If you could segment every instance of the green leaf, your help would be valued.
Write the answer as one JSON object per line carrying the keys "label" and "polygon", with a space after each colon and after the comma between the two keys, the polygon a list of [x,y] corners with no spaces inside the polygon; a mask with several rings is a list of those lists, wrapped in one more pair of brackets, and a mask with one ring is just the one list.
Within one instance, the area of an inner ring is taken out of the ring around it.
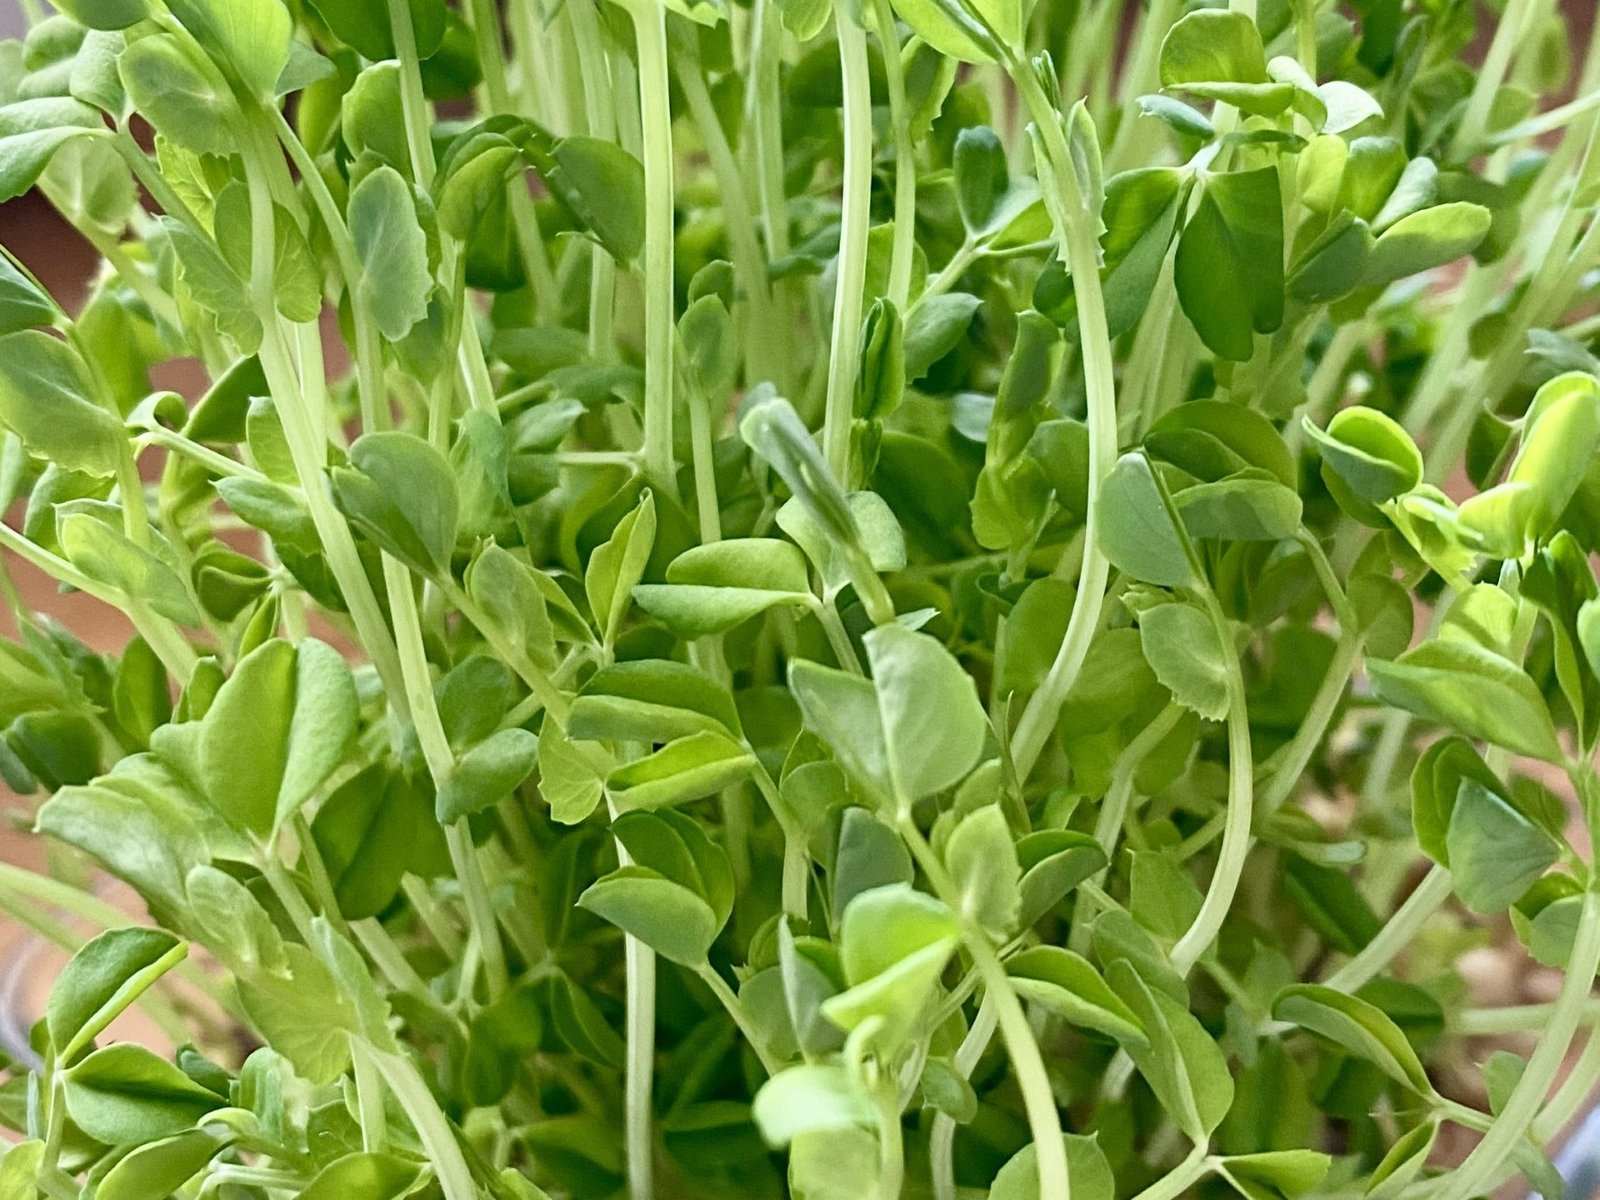
{"label": "green leaf", "polygon": [[1279,992],[1272,1005],[1273,1018],[1301,1026],[1379,1067],[1385,1074],[1425,1098],[1434,1094],[1425,1070],[1412,1047],[1390,1017],[1368,1001],[1320,985],[1296,983]]}
{"label": "green leaf", "polygon": [[287,964],[285,972],[258,972],[239,980],[240,1001],[247,1017],[272,1048],[284,1056],[302,1078],[315,1085],[329,1085],[350,1066],[350,1033],[365,1034],[353,997],[323,961],[307,946],[287,941],[283,947]]}
{"label": "green leaf", "polygon": [[69,1064],[124,1010],[187,954],[187,946],[169,933],[158,929],[128,928],[107,931],[84,944],[61,971],[52,986],[45,1012],[45,1023],[58,1063]]}
{"label": "green leaf", "polygon": [[876,1110],[869,1095],[854,1080],[844,1067],[836,1064],[802,1064],[786,1068],[763,1084],[754,1100],[752,1114],[766,1141],[775,1148],[787,1146],[797,1137],[814,1133],[831,1133],[856,1127],[869,1128],[876,1126]]}
{"label": "green leaf", "polygon": [[1088,879],[1107,865],[1105,852],[1094,838],[1086,834],[1069,830],[1043,830],[1024,836],[1017,844],[1017,855],[1024,872],[1021,882],[1022,908],[1020,923],[1025,927],[1033,924],[1083,881]]}
{"label": "green leaf", "polygon": [[447,573],[456,542],[459,502],[453,475],[444,456],[420,437],[399,430],[362,435],[350,448],[351,468],[336,468],[331,474],[334,499],[347,518],[383,549],[423,575],[438,577]]}
{"label": "green leaf", "polygon": [[1266,60],[1261,35],[1252,19],[1243,12],[1208,8],[1190,12],[1175,23],[1167,33],[1161,46],[1159,63],[1160,79],[1163,87],[1181,87],[1188,84],[1207,82],[1262,83],[1268,80]]}
{"label": "green leaf", "polygon": [[630,263],[643,249],[645,234],[645,174],[640,162],[615,142],[584,136],[573,136],[560,139],[546,148],[536,143],[531,152],[548,188],[573,214],[577,220],[619,263]]}
{"label": "green leaf", "polygon": [[1559,848],[1549,834],[1476,779],[1462,778],[1449,820],[1446,843],[1451,877],[1456,891],[1468,908],[1481,913],[1499,913],[1520,899],[1557,858]]}
{"label": "green leaf", "polygon": [[1312,1150],[1276,1150],[1247,1154],[1231,1155],[1221,1160],[1219,1169],[1249,1200],[1258,1200],[1265,1188],[1266,1194],[1292,1198],[1314,1190],[1322,1183],[1332,1164],[1331,1156]]}
{"label": "green leaf", "polygon": [[1141,115],[1156,117],[1180,134],[1208,141],[1215,137],[1215,129],[1211,121],[1199,111],[1172,97],[1156,94],[1137,97]]}
{"label": "green leaf", "polygon": [[[1115,1193],[1115,1182],[1112,1170],[1098,1142],[1098,1135],[1063,1135],[1072,1200],[1112,1200]],[[1009,1159],[996,1175],[989,1192],[989,1200],[1042,1200],[1036,1146],[1030,1143]]]}
{"label": "green leaf", "polygon": [[1001,943],[1016,930],[1022,912],[1021,869],[1010,829],[999,804],[989,804],[963,817],[950,834],[943,851],[946,866],[961,895],[960,915]]}
{"label": "green leaf", "polygon": [[1389,416],[1371,408],[1355,406],[1336,413],[1325,432],[1306,421],[1304,429],[1317,443],[1324,462],[1324,479],[1331,473],[1358,499],[1370,504],[1385,502],[1417,487],[1422,481],[1423,463],[1420,452],[1406,431]]}
{"label": "green leaf", "polygon": [[1302,506],[1299,496],[1267,473],[1251,468],[1230,477],[1185,488],[1174,496],[1174,504],[1191,539],[1217,538],[1225,540],[1277,541],[1294,536],[1301,526]]}
{"label": "green leaf", "polygon": [[[163,1200],[182,1191],[185,1185],[203,1170],[226,1144],[205,1130],[192,1130],[139,1146],[116,1162],[103,1176],[95,1190],[95,1195],[103,1200]],[[8,1195],[0,1186],[0,1196]]]}
{"label": "green leaf", "polygon": [[709,905],[692,891],[646,867],[623,866],[590,886],[579,899],[578,904],[640,940],[666,959],[691,968],[703,965],[720,928]]}
{"label": "green leaf", "polygon": [[538,756],[538,738],[533,734],[518,727],[499,731],[461,755],[440,783],[436,800],[436,810],[439,821],[447,825],[488,808],[512,793],[533,772]]}
{"label": "green leaf", "polygon": [[[369,60],[378,61],[396,58],[396,53],[388,5],[382,0],[312,0],[313,6],[335,36]],[[409,0],[408,7],[414,42],[419,58],[428,59],[438,50],[445,37],[447,8],[443,0]]]}
{"label": "green leaf", "polygon": [[1481,739],[1545,761],[1559,763],[1563,758],[1548,709],[1536,685],[1518,666],[1490,651],[1466,641],[1430,641],[1391,661],[1368,660],[1367,669],[1377,696],[1384,702],[1447,726],[1471,738]]}
{"label": "green leaf", "polygon": [[1297,487],[1297,466],[1293,455],[1272,422],[1264,414],[1241,404],[1211,399],[1199,399],[1180,404],[1158,419],[1145,435],[1145,445],[1152,454],[1179,467],[1202,482],[1216,482],[1249,470],[1261,471],[1291,490]]}
{"label": "green leaf", "polygon": [[1146,456],[1138,453],[1123,454],[1108,475],[1099,495],[1103,514],[1099,533],[1100,547],[1114,567],[1135,579],[1168,587],[1191,587],[1195,578],[1193,565],[1176,517]]}
{"label": "green leaf", "polygon": [[975,63],[993,61],[1000,49],[989,28],[1000,34],[1002,23],[1008,30],[1015,27],[1020,34],[1021,6],[1013,0],[974,0],[972,7],[990,23],[988,29],[971,15],[958,0],[895,0],[894,8],[902,20],[923,40],[942,54],[961,61]]}
{"label": "green leaf", "polygon": [[409,871],[425,878],[439,872],[448,860],[448,852],[435,820],[434,811],[420,787],[400,772],[380,763],[369,767],[337,787],[318,808],[310,829],[331,883],[340,913],[350,921],[379,916],[397,896],[403,876]]}
{"label": "green leaf", "polygon": [[1149,1041],[1141,1021],[1135,1012],[1117,996],[1088,961],[1072,951],[1059,947],[1041,945],[1022,951],[1007,960],[1006,967],[1018,995],[1076,1026],[1097,1031],[1126,1046],[1148,1047]]}
{"label": "green leaf", "polygon": [[78,122],[37,124],[31,119],[33,115],[15,111],[40,102],[22,101],[0,109],[0,202],[16,198],[33,187],[60,149],[69,143],[91,135],[98,126],[88,126],[82,121],[95,111],[86,105],[72,104],[81,109]]}
{"label": "green leaf", "polygon": [[237,103],[227,89],[201,72],[186,55],[175,37],[166,34],[139,38],[130,43],[118,58],[119,77],[135,109],[164,137],[196,154],[232,155],[238,147],[240,114]]}
{"label": "green leaf", "polygon": [[50,296],[8,257],[0,254],[0,337],[31,328],[53,323],[59,314],[56,304]]}
{"label": "green leaf", "polygon": [[849,989],[822,1002],[822,1013],[842,1029],[853,1030],[874,1017],[883,1021],[875,1035],[891,1046],[901,1040],[915,1023],[959,941],[959,921],[941,902],[904,884],[892,884],[858,894],[845,911],[840,931],[841,963]]}
{"label": "green leaf", "polygon": [[986,229],[997,204],[1009,187],[1010,181],[1004,146],[993,130],[985,126],[975,126],[960,130],[952,154],[952,169],[957,201],[962,220],[969,233],[977,233]]}
{"label": "green leaf", "polygon": [[[852,806],[845,809],[839,827],[838,841],[830,871],[832,908],[836,921],[856,896],[872,889],[894,883],[910,884],[914,878],[914,869],[910,854],[897,832],[864,808]],[[792,774],[784,780],[786,787],[794,777]]]}
{"label": "green leaf", "polygon": [[200,623],[190,592],[169,562],[129,539],[115,521],[116,512],[87,501],[57,507],[57,534],[62,554],[88,577],[111,587],[181,625],[194,626]]}
{"label": "green leaf", "polygon": [[667,660],[648,660],[613,664],[596,671],[585,684],[572,707],[566,730],[572,738],[657,743],[699,732],[708,732],[737,737],[741,731],[738,715],[727,688],[696,667]]}
{"label": "green leaf", "polygon": [[646,489],[638,506],[618,522],[610,538],[591,555],[584,577],[585,591],[605,645],[610,646],[615,640],[635,588],[642,578],[655,542],[657,525],[654,496]]}
{"label": "green leaf", "polygon": [[198,777],[210,802],[228,822],[265,839],[305,803],[344,760],[358,729],[358,701],[351,673],[337,652],[320,641],[306,639],[297,646],[278,640],[269,641],[242,660],[218,693],[199,730]]}
{"label": "green leaf", "polygon": [[1430,1121],[1415,1127],[1396,1139],[1370,1176],[1367,1195],[1375,1200],[1387,1200],[1398,1195],[1425,1167],[1439,1131],[1439,1124]]}
{"label": "green leaf", "polygon": [[861,364],[853,408],[857,417],[870,420],[881,420],[897,410],[903,401],[906,379],[904,351],[904,323],[896,306],[889,298],[879,297],[872,304],[863,323]]}
{"label": "green leaf", "polygon": [[1189,603],[1160,604],[1139,614],[1140,641],[1146,658],[1161,683],[1173,693],[1173,700],[1208,720],[1223,720],[1228,714],[1231,652],[1221,644],[1215,625],[1206,613]]}
{"label": "green leaf", "polygon": [[555,634],[546,598],[536,570],[508,551],[490,541],[484,545],[465,572],[464,583],[468,596],[513,652],[547,668],[554,667],[556,657]]}
{"label": "green leaf", "polygon": [[348,203],[347,220],[362,271],[355,285],[357,294],[385,338],[400,341],[427,315],[434,282],[429,268],[427,238],[418,221],[411,188],[393,167],[383,166],[365,176],[352,190]]}
{"label": "green leaf", "polygon": [[1363,282],[1367,285],[1382,285],[1450,263],[1476,249],[1490,230],[1491,212],[1481,205],[1462,201],[1427,208],[1399,219],[1377,238],[1368,261]]}
{"label": "green leaf", "polygon": [[91,397],[91,387],[83,359],[65,342],[42,331],[27,329],[0,336],[0,420],[34,453],[68,469],[100,476],[112,476],[126,448],[126,435],[121,422]]}
{"label": "green leaf", "polygon": [[951,787],[976,765],[989,726],[972,681],[954,657],[935,640],[895,623],[878,627],[865,635],[864,641],[873,676],[891,793],[906,803]]}
{"label": "green leaf", "polygon": [[1234,1085],[1221,1050],[1186,1006],[1165,991],[1153,988],[1137,973],[1128,959],[1120,958],[1107,965],[1107,979],[1112,988],[1137,1017],[1148,1038],[1148,1050],[1130,1044],[1127,1051],[1165,1109],[1192,1140],[1203,1145],[1227,1113],[1233,1101]]}
{"label": "green leaf", "polygon": [[345,1197],[359,1196],[366,1200],[392,1200],[407,1193],[417,1181],[419,1170],[417,1165],[390,1155],[375,1153],[355,1153],[338,1158],[317,1173],[295,1200],[341,1200]]}
{"label": "green leaf", "polygon": [[148,0],[62,0],[54,6],[86,27],[98,30],[120,30],[135,24],[150,14]]}
{"label": "green leaf", "polygon": [[965,334],[980,304],[979,297],[963,293],[945,293],[926,297],[912,306],[906,317],[904,339],[904,362],[907,381],[914,382],[926,375],[936,362],[955,348]]}
{"label": "green leaf", "polygon": [[667,585],[636,585],[632,595],[639,606],[684,636],[695,637],[724,632],[777,605],[806,605],[812,600],[804,556],[792,544],[769,538],[735,538],[693,548],[674,559],[667,569]]}
{"label": "green leaf", "polygon": [[132,1043],[120,1043],[92,1052],[64,1074],[64,1092],[68,1114],[85,1134],[108,1145],[151,1142],[190,1130],[208,1113],[226,1104],[218,1095],[194,1082],[177,1067]]}
{"label": "green leaf", "polygon": [[583,755],[563,731],[548,721],[541,730],[538,743],[539,791],[550,806],[552,819],[564,824],[576,824],[586,819],[598,806],[604,794],[603,773]]}
{"label": "green leaf", "polygon": [[675,739],[645,758],[618,768],[607,775],[604,786],[619,811],[662,808],[712,795],[746,778],[754,761],[747,749],[718,732],[699,732]]}
{"label": "green leaf", "polygon": [[272,101],[276,95],[276,84],[288,60],[293,24],[288,10],[280,0],[171,0],[167,7],[211,55],[259,101]]}
{"label": "green leaf", "polygon": [[731,914],[736,892],[732,868],[724,851],[693,818],[679,812],[665,811],[623,813],[612,824],[612,834],[638,865],[686,887],[707,904],[713,915],[716,929],[720,929]]}
{"label": "green leaf", "polygon": [[[1222,358],[1242,362],[1253,356],[1255,334],[1269,334],[1279,329],[1284,316],[1283,211],[1277,170],[1270,167],[1213,176],[1202,185],[1199,204],[1180,235],[1174,275],[1182,308],[1207,347]],[[1200,16],[1239,16],[1214,10],[1202,10],[1185,18],[1181,25]]]}

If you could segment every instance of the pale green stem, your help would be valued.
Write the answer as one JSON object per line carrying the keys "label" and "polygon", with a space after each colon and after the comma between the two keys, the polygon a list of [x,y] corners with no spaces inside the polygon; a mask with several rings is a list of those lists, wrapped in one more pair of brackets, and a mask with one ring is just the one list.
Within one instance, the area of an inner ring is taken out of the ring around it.
{"label": "pale green stem", "polygon": [[698,52],[697,33],[681,41],[678,53],[683,62],[676,76],[700,137],[718,189],[728,244],[743,305],[747,378],[754,383],[767,380],[782,382],[779,369],[785,358],[783,347],[793,335],[789,329],[778,324],[773,308],[766,261],[756,236],[756,226],[745,184],[710,95]]}
{"label": "pale green stem", "polygon": [[704,982],[733,1021],[746,1042],[757,1056],[768,1076],[775,1076],[782,1068],[782,1064],[772,1059],[764,1047],[764,1042],[758,1029],[745,1011],[739,999],[719,973],[707,963],[702,963],[694,972]]}
{"label": "pale green stem", "polygon": [[[531,197],[519,176],[511,181],[509,208],[527,276],[540,314],[551,320],[560,309],[558,287]],[[508,87],[496,5],[486,0],[471,0],[471,24],[483,72],[483,92],[487,99],[489,112],[496,114],[517,114],[517,109]],[[596,90],[604,90],[597,79]]]}
{"label": "pale green stem", "polygon": [[[654,1171],[652,1134],[657,962],[653,949],[631,933],[624,935],[625,985],[625,1039],[626,1047],[624,1113],[626,1136],[626,1162],[631,1200],[650,1200],[654,1193]],[[622,840],[614,839],[619,864],[625,868],[634,862]],[[619,812],[613,803],[607,807],[614,822]]]}
{"label": "pale green stem", "polygon": [[887,296],[903,316],[908,308],[915,241],[917,178],[915,147],[911,137],[904,76],[901,67],[901,44],[891,0],[874,0],[874,17],[884,62],[888,96],[889,120],[895,151],[895,184],[891,254]]}
{"label": "pale green stem", "polygon": [[388,1142],[382,1078],[371,1058],[364,1054],[352,1054],[352,1065],[363,1151],[370,1154],[386,1153]]}
{"label": "pale green stem", "polygon": [[[969,926],[963,929],[963,941],[996,1008],[996,1017],[1022,1097],[1037,1156],[1039,1195],[1054,1200],[1072,1200],[1059,1112],[1041,1051],[1020,1000],[992,943],[984,931]],[[910,815],[902,813],[898,820],[900,832],[939,898],[956,913],[962,910],[961,894]]]}
{"label": "pale green stem", "polygon": [[141,433],[137,439],[140,446],[158,446],[171,452],[183,455],[222,477],[238,477],[260,482],[266,481],[266,476],[255,468],[189,439],[174,431],[163,428],[156,428]]}
{"label": "pale green stem", "polygon": [[[425,188],[431,186],[436,167],[431,137],[432,113],[423,86],[412,18],[407,0],[386,0],[396,59],[400,68],[401,94],[405,137],[415,180]],[[491,61],[483,64],[487,72],[502,56],[494,54]]]}
{"label": "pale green stem", "polygon": [[780,86],[781,44],[782,31],[777,18],[778,0],[755,0],[752,30],[754,46],[747,84],[745,107],[747,126],[751,129],[761,224],[769,258],[775,260],[787,256],[790,247],[784,172]]}
{"label": "pale green stem", "polygon": [[[934,1116],[929,1143],[930,1175],[935,1200],[957,1200],[953,1161],[953,1146],[957,1127],[955,1119],[943,1111]],[[969,1029],[953,1056],[952,1069],[961,1078],[968,1079],[998,1028],[998,1011],[991,993],[986,993]]]}
{"label": "pale green stem", "polygon": [[1090,437],[1088,505],[1083,557],[1073,608],[1061,646],[1043,682],[1024,710],[1012,741],[1012,755],[1019,780],[1027,780],[1047,743],[1067,695],[1076,679],[1099,621],[1109,574],[1109,563],[1099,545],[1098,534],[1102,514],[1101,489],[1117,455],[1117,414],[1113,355],[1099,280],[1098,214],[1089,212],[1079,191],[1061,122],[1027,63],[1015,63],[1010,70],[1046,151],[1038,161],[1042,182],[1047,181],[1046,199],[1076,290]]}
{"label": "pale green stem", "polygon": [[676,494],[673,439],[674,401],[674,161],[665,6],[636,0],[627,6],[634,25],[638,60],[638,97],[641,115],[645,185],[645,229],[644,274],[645,310],[644,453],[646,470],[653,485],[672,495]]}
{"label": "pale green stem", "polygon": [[832,475],[848,490],[852,486],[851,443],[855,393],[860,369],[863,304],[869,241],[873,143],[871,93],[865,33],[842,0],[835,0],[834,10],[841,64],[844,139],[841,229],[824,417],[823,450]]}
{"label": "pale green stem", "polygon": [[1326,986],[1348,993],[1353,993],[1383,971],[1429,922],[1452,893],[1452,880],[1447,868],[1435,864],[1422,881],[1372,940],[1357,954],[1323,981]]}
{"label": "pale green stem", "polygon": [[1575,1035],[1583,1019],[1596,972],[1600,965],[1600,891],[1592,881],[1584,899],[1568,968],[1552,1014],[1520,1078],[1482,1139],[1458,1168],[1445,1177],[1435,1200],[1468,1200],[1481,1192],[1527,1135],[1561,1069]]}
{"label": "pale green stem", "polygon": [[1483,140],[1495,97],[1499,92],[1514,53],[1524,38],[1524,28],[1531,13],[1541,6],[1536,0],[1508,0],[1495,28],[1490,46],[1473,78],[1473,88],[1452,142],[1450,159],[1461,162],[1478,150]]}
{"label": "pale green stem", "polygon": [[1172,1171],[1157,1180],[1135,1196],[1132,1200],[1176,1200],[1190,1191],[1212,1169],[1212,1161],[1208,1158],[1205,1147],[1196,1147],[1186,1159]]}
{"label": "pale green stem", "polygon": [[[1451,1017],[1449,1024],[1455,1033],[1468,1037],[1497,1036],[1520,1033],[1540,1034],[1556,1011],[1556,1005],[1551,1002],[1482,1009],[1467,1009]],[[1585,1006],[1585,1021],[1591,1024],[1600,1018],[1600,1000],[1591,999]]]}
{"label": "pale green stem", "polygon": [[1120,170],[1136,157],[1135,150],[1148,145],[1151,134],[1145,131],[1160,123],[1142,116],[1137,101],[1139,96],[1157,91],[1159,87],[1157,69],[1161,44],[1182,9],[1181,0],[1153,0],[1141,18],[1135,51],[1122,73],[1122,112],[1113,141],[1105,160],[1108,174]]}
{"label": "pale green stem", "polygon": [[891,1082],[888,1086],[880,1085],[876,1099],[878,1114],[879,1165],[877,1193],[878,1200],[898,1200],[904,1188],[905,1167],[902,1122],[902,1110],[899,1103],[898,1089]]}
{"label": "pale green stem", "polygon": [[[568,15],[585,83],[584,90],[588,136],[609,139],[615,137],[616,119],[611,92],[611,75],[593,0],[566,0],[563,6]],[[589,352],[598,361],[609,361],[615,354],[613,329],[616,281],[616,263],[600,246],[591,250],[591,268],[588,335]]]}
{"label": "pale green stem", "polygon": [[[1103,800],[1097,817],[1094,835],[1106,857],[1108,866],[1095,873],[1088,882],[1100,885],[1109,870],[1133,794],[1137,770],[1176,725],[1184,710],[1179,705],[1171,704],[1134,737],[1119,756],[1114,768],[1111,784]],[[1068,941],[1069,947],[1080,954],[1087,949],[1091,923],[1100,910],[1097,902],[1088,893],[1079,893],[1071,920]]]}
{"label": "pale green stem", "polygon": [[479,1200],[480,1195],[467,1162],[456,1140],[453,1127],[440,1109],[415,1065],[403,1055],[384,1052],[352,1037],[352,1056],[369,1055],[410,1120],[436,1175],[446,1200]]}
{"label": "pale green stem", "polygon": [[1214,873],[1198,915],[1171,952],[1171,963],[1179,975],[1185,975],[1215,941],[1234,899],[1252,843],[1251,824],[1253,813],[1253,755],[1244,682],[1229,623],[1214,595],[1208,589],[1202,594],[1225,658],[1226,683],[1228,696],[1229,782],[1225,829]]}
{"label": "pale green stem", "polygon": [[[383,567],[398,647],[402,677],[417,738],[436,789],[442,787],[455,767],[455,759],[437,707],[410,573],[404,565],[385,554]],[[451,860],[460,884],[470,926],[479,939],[490,1002],[500,999],[510,985],[498,925],[465,817],[446,826],[446,838]]]}

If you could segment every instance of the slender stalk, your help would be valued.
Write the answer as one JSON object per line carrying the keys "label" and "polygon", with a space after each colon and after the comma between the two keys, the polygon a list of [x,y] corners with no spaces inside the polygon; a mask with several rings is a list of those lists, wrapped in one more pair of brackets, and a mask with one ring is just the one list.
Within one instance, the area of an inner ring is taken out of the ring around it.
{"label": "slender stalk", "polygon": [[895,152],[895,183],[891,255],[886,296],[903,315],[908,307],[915,241],[917,182],[915,150],[911,135],[904,77],[901,67],[901,44],[891,0],[874,0],[874,18],[883,55],[889,106],[889,120]]}
{"label": "slender stalk", "polygon": [[[586,85],[584,89],[586,119],[589,137],[614,138],[616,131],[616,115],[611,93],[610,66],[601,37],[599,23],[593,0],[567,0],[563,7],[569,21]],[[588,345],[590,354],[599,361],[607,361],[614,357],[614,317],[616,282],[616,264],[609,254],[598,246],[591,249]]]}
{"label": "slender stalk", "polygon": [[1324,980],[1325,985],[1346,993],[1354,992],[1382,972],[1432,918],[1452,894],[1452,880],[1447,868],[1435,865],[1385,925],[1362,950]]}
{"label": "slender stalk", "polygon": [[1079,191],[1061,123],[1028,64],[1012,63],[1011,73],[1035,126],[1044,153],[1036,158],[1061,250],[1075,284],[1090,433],[1088,505],[1083,556],[1074,604],[1063,641],[1043,683],[1025,708],[1012,740],[1012,756],[1019,779],[1025,781],[1036,765],[1067,696],[1080,671],[1099,620],[1111,568],[1098,543],[1101,509],[1100,491],[1117,455],[1117,415],[1113,357],[1099,277],[1098,214],[1090,213]]}
{"label": "slender stalk", "polygon": [[1251,822],[1254,808],[1253,761],[1248,710],[1243,677],[1229,625],[1214,595],[1208,589],[1203,597],[1224,653],[1228,696],[1229,788],[1223,839],[1213,876],[1198,914],[1172,951],[1171,964],[1183,976],[1212,945],[1231,907],[1251,846]]}
{"label": "slender stalk", "polygon": [[765,1049],[760,1033],[747,1014],[737,996],[718,972],[706,962],[694,971],[712,992],[733,1021],[769,1076],[776,1075],[783,1065],[771,1058]]}
{"label": "slender stalk", "polygon": [[709,93],[695,33],[677,41],[677,55],[681,63],[677,77],[718,187],[725,218],[726,235],[743,304],[747,378],[753,381],[782,381],[783,348],[788,339],[788,329],[778,324],[773,308],[766,261],[756,236],[756,225],[744,182]]}
{"label": "slender stalk", "polygon": [[[385,555],[383,567],[399,651],[401,671],[413,724],[435,788],[443,787],[456,762],[437,707],[410,573],[404,565]],[[479,941],[490,1002],[499,999],[510,985],[500,933],[465,817],[446,827],[446,839],[453,866],[461,886],[470,926]]]}
{"label": "slender stalk", "polygon": [[438,1179],[446,1200],[479,1200],[479,1192],[466,1159],[456,1140],[454,1131],[414,1064],[407,1057],[378,1050],[357,1039],[351,1038],[352,1057],[368,1056],[408,1116]]}
{"label": "slender stalk", "polygon": [[673,432],[674,412],[674,265],[674,164],[665,5],[636,1],[627,5],[634,26],[638,61],[638,95],[642,126],[646,221],[644,259],[645,330],[644,462],[651,484],[675,496]]}
{"label": "slender stalk", "polygon": [[824,416],[823,449],[831,472],[847,490],[851,487],[851,433],[855,390],[860,369],[862,322],[870,220],[870,199],[872,168],[872,125],[870,80],[865,34],[842,0],[835,0],[834,11],[840,55],[843,90],[844,161],[840,242]]}
{"label": "slender stalk", "polygon": [[[991,941],[981,929],[966,928],[962,940],[971,955],[989,997],[993,998],[997,1022],[1015,1073],[1036,1150],[1040,1196],[1060,1200],[1070,1200],[1071,1194],[1060,1116],[1041,1051],[1020,1000]],[[940,899],[955,912],[961,912],[960,893],[910,815],[903,812],[897,822],[901,835]]]}
{"label": "slender stalk", "polygon": [[1532,13],[1543,5],[1537,0],[1508,0],[1499,19],[1489,48],[1474,78],[1474,85],[1451,145],[1451,159],[1463,161],[1480,147],[1490,116],[1493,102],[1504,80],[1513,55],[1524,37],[1524,30]]}
{"label": "slender stalk", "polygon": [[[1137,769],[1172,731],[1185,710],[1173,703],[1168,706],[1130,741],[1119,757],[1113,772],[1111,785],[1102,801],[1096,822],[1094,835],[1109,863],[1113,858],[1133,794]],[[1068,946],[1080,954],[1087,948],[1091,923],[1100,910],[1099,904],[1089,893],[1080,891],[1071,919]],[[1089,882],[1100,886],[1109,869],[1109,865],[1093,875]]]}
{"label": "slender stalk", "polygon": [[887,1087],[880,1085],[877,1098],[878,1119],[879,1165],[877,1195],[880,1200],[898,1200],[903,1190],[905,1173],[902,1108],[899,1102],[898,1090],[891,1083]]}
{"label": "slender stalk", "polygon": [[631,1200],[650,1200],[654,1193],[653,1148],[652,1138],[656,992],[656,957],[653,951],[637,938],[630,935],[625,938],[626,1001],[625,1125],[629,1186]]}
{"label": "slender stalk", "polygon": [[1174,1200],[1190,1191],[1212,1168],[1212,1162],[1208,1157],[1204,1147],[1196,1147],[1181,1164],[1137,1194],[1132,1200]]}
{"label": "slender stalk", "polygon": [[1569,1047],[1584,1017],[1596,970],[1600,968],[1600,889],[1592,882],[1585,894],[1572,953],[1554,1010],[1522,1074],[1483,1138],[1457,1169],[1444,1178],[1435,1200],[1466,1200],[1480,1193],[1527,1135],[1561,1069]]}
{"label": "slender stalk", "polygon": [[[935,1200],[955,1200],[956,1194],[953,1161],[953,1148],[956,1129],[955,1119],[941,1111],[935,1116],[930,1134],[929,1149],[930,1173]],[[952,1068],[960,1078],[969,1078],[998,1028],[998,1010],[991,993],[986,992],[971,1026],[953,1056]]]}

